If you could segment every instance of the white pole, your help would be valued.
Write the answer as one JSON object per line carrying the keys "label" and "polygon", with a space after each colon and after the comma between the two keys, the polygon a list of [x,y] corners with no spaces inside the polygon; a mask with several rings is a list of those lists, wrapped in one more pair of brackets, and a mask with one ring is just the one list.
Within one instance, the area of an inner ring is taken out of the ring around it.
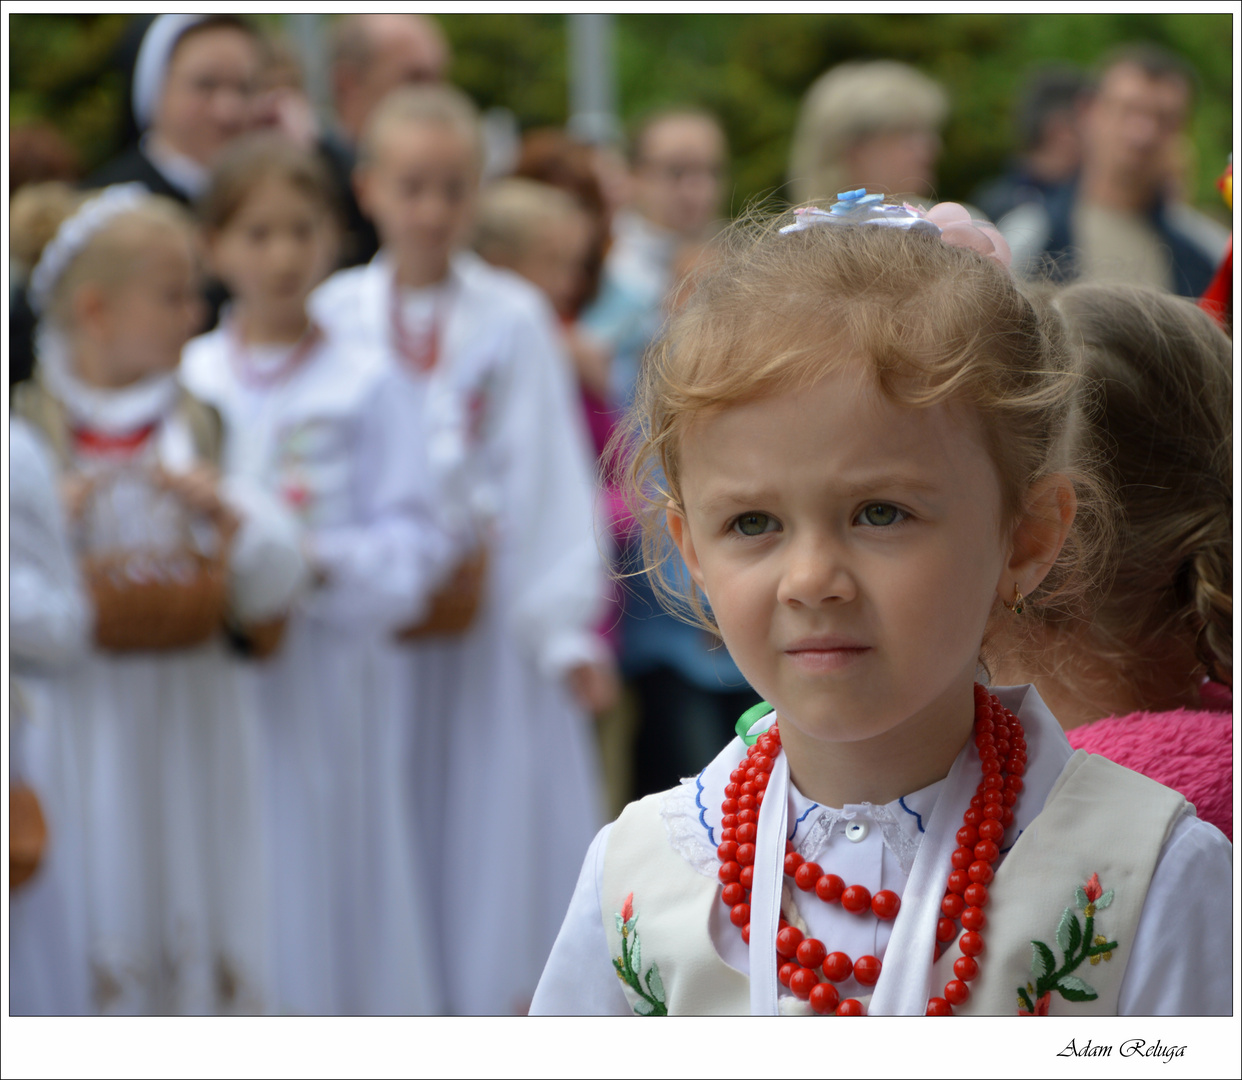
{"label": "white pole", "polygon": [[568,129],[575,137],[590,143],[609,143],[619,140],[621,129],[615,109],[615,83],[612,52],[612,16],[608,14],[574,14],[568,16],[570,81],[570,117]]}
{"label": "white pole", "polygon": [[286,24],[302,61],[305,90],[317,116],[324,125],[330,124],[333,118],[328,79],[328,60],[321,17],[316,14],[301,13],[285,15]]}

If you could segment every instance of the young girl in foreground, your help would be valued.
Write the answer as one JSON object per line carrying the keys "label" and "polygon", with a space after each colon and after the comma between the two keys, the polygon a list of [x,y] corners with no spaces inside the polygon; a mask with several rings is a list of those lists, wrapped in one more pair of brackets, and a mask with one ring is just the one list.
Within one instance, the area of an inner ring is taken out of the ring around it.
{"label": "young girl in foreground", "polygon": [[650,357],[636,406],[633,482],[646,501],[650,540],[666,524],[694,579],[693,613],[711,618],[744,673],[775,711],[746,713],[736,739],[696,778],[633,805],[596,838],[534,1002],[533,1012],[925,1014],[1229,1013],[1231,949],[1177,927],[1230,925],[1231,846],[1175,793],[1098,758],[1075,753],[1032,687],[986,690],[975,683],[990,626],[1044,603],[1067,603],[1094,547],[1061,446],[1078,385],[1055,322],[1018,293],[991,239],[951,205],[933,209],[934,222],[853,194],[827,212],[802,210],[793,229],[738,230],[719,267],[671,322],[662,348]]}

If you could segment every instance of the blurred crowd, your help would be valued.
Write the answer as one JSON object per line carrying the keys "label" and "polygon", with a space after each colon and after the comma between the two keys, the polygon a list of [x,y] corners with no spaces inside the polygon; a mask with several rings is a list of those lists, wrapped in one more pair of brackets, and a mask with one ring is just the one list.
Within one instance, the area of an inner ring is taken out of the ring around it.
{"label": "blurred crowd", "polygon": [[[623,144],[589,144],[558,128],[526,131],[515,145],[449,83],[450,44],[430,16],[346,15],[330,24],[331,122],[315,114],[296,50],[242,16],[138,16],[124,45],[131,140],[117,157],[83,177],[75,150],[47,123],[10,128],[11,853],[10,998],[13,1013],[525,1013],[591,837],[623,804],[697,773],[733,734],[736,717],[759,700],[716,639],[662,609],[638,568],[642,558],[619,487],[626,406],[664,319],[709,268],[729,179],[729,134],[714,115],[689,102],[642,117]],[[1060,65],[1032,71],[1014,104],[1015,157],[966,200],[1010,245],[1015,273],[1038,282],[1125,282],[1195,299],[1209,290],[1228,252],[1228,230],[1186,202],[1196,73],[1180,57],[1138,44],[1103,57],[1093,72]],[[808,87],[790,143],[787,197],[797,205],[861,188],[920,206],[934,200],[941,131],[953,106],[942,86],[902,63],[882,60],[837,65]]]}

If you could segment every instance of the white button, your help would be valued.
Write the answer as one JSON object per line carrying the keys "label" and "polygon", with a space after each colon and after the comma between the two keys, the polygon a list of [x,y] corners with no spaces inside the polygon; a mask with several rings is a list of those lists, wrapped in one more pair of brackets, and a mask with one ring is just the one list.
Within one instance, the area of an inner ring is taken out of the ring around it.
{"label": "white button", "polygon": [[852,842],[857,843],[865,839],[869,832],[869,827],[867,823],[863,821],[853,821],[845,829],[846,837]]}

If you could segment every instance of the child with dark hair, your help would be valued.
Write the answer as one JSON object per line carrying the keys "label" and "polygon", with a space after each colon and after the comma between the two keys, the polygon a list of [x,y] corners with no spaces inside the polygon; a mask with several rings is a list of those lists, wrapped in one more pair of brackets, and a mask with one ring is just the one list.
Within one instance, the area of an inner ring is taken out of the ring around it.
{"label": "child with dark hair", "polygon": [[391,633],[418,618],[453,552],[431,516],[427,464],[411,453],[396,455],[391,446],[403,426],[379,351],[324,330],[308,313],[307,299],[334,265],[339,229],[330,175],[314,151],[269,133],[242,140],[222,154],[200,207],[210,263],[234,297],[218,329],[189,343],[183,368],[185,383],[218,408],[225,423],[225,473],[249,478],[285,505],[295,520],[314,584],[299,596],[275,655],[255,666],[251,674],[263,705],[265,822],[273,843],[268,925],[274,943],[278,1008],[293,1013],[407,1014],[437,1011],[430,916],[415,867],[419,838],[406,809],[402,758],[408,732],[392,689]]}
{"label": "child with dark hair", "polygon": [[1033,681],[1068,733],[1071,745],[1103,755],[1181,792],[1195,805],[1198,815],[1232,837],[1232,348],[1226,335],[1191,301],[1136,286],[1081,284],[1066,288],[1055,300],[1098,399],[1077,434],[1085,452],[1102,462],[1121,503],[1121,520],[1108,555],[1111,578],[1090,618],[1067,621],[1035,617],[1025,622],[997,669],[1003,681]]}

